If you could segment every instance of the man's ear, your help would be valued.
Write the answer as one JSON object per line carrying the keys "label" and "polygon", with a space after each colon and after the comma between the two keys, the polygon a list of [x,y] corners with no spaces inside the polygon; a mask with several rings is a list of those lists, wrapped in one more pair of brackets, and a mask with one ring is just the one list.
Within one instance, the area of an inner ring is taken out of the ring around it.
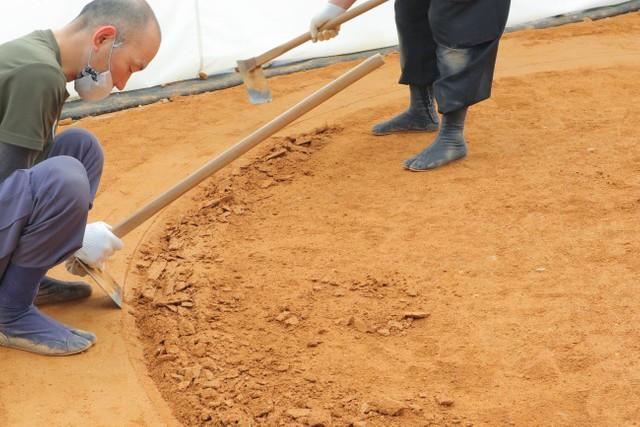
{"label": "man's ear", "polygon": [[115,27],[110,25],[100,27],[95,31],[92,39],[94,50],[96,50],[106,42],[110,42],[115,39],[116,35],[117,35],[117,31]]}

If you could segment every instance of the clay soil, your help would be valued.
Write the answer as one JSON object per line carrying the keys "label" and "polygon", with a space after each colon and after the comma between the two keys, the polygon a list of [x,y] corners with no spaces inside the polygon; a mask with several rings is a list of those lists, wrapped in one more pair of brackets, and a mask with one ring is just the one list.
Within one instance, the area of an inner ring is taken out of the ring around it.
{"label": "clay soil", "polygon": [[[466,130],[470,155],[464,160],[426,174],[404,171],[400,163],[433,141],[434,134],[372,137],[370,126],[404,109],[407,89],[396,85],[400,57],[389,54],[386,65],[275,136],[196,189],[126,239],[127,249],[111,269],[127,288],[125,311],[114,313],[98,290],[88,303],[49,309],[54,316],[98,332],[102,341],[88,353],[56,364],[29,355],[0,350],[3,362],[23,369],[0,378],[0,423],[26,424],[48,407],[81,396],[78,410],[56,408],[62,424],[90,420],[96,425],[350,425],[363,426],[528,425],[633,426],[640,422],[640,234],[640,161],[637,118],[640,114],[640,14],[505,36],[491,99],[471,109]],[[269,80],[276,101],[264,107],[249,106],[240,87],[90,119],[74,124],[91,129],[103,140],[109,163],[93,217],[115,223],[155,195],[319,87],[355,65],[349,63]],[[26,416],[11,389],[38,396],[41,408]]]}

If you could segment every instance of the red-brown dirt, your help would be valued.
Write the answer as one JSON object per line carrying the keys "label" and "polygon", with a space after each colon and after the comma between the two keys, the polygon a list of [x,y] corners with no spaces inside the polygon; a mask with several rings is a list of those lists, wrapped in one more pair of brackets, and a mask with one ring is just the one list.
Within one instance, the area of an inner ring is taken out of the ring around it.
{"label": "red-brown dirt", "polygon": [[[48,309],[55,317],[98,333],[101,342],[83,356],[53,360],[0,349],[3,365],[16,367],[0,377],[0,424],[27,425],[56,417],[60,425],[88,422],[97,425],[219,424],[264,425],[637,425],[640,418],[639,241],[640,188],[637,125],[640,72],[640,16],[636,13],[612,19],[507,35],[501,50],[493,98],[472,108],[466,130],[469,158],[429,173],[404,172],[400,163],[430,143],[435,135],[371,136],[369,126],[405,108],[407,89],[397,86],[398,55],[387,56],[387,65],[312,112],[193,191],[126,239],[127,248],[110,269],[127,286],[127,306],[123,312],[112,311],[100,291],[87,303]],[[102,139],[109,161],[93,217],[115,223],[155,195],[355,63],[270,79],[275,102],[262,107],[248,107],[241,87],[80,121]]]}

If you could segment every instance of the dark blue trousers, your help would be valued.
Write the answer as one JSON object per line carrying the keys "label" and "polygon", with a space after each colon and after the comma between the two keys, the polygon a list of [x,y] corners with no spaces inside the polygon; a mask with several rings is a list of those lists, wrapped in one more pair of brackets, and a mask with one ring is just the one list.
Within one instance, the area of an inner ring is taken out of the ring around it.
{"label": "dark blue trousers", "polygon": [[53,146],[47,158],[29,169],[17,169],[10,176],[0,183],[0,280],[10,263],[29,268],[50,268],[62,262],[81,247],[88,214],[96,194],[103,168],[104,158],[102,149],[95,136],[83,129],[72,129],[61,133],[55,137]]}
{"label": "dark blue trousers", "polygon": [[506,24],[511,0],[395,0],[395,14],[401,57],[401,84],[424,86],[433,85],[434,93],[440,113],[449,113],[474,104],[490,97],[493,77],[500,39]]}

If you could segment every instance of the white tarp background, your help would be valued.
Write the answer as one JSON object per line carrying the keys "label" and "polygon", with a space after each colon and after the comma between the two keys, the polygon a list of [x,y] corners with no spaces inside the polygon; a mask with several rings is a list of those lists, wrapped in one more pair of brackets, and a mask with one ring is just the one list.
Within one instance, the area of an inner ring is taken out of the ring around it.
{"label": "white tarp background", "polygon": [[[209,74],[225,72],[233,68],[236,60],[253,57],[308,30],[308,23],[312,15],[324,5],[327,0],[184,0],[180,1],[148,0],[158,16],[163,32],[163,42],[157,57],[147,70],[133,76],[127,86],[127,91],[196,77],[201,63],[199,40],[202,44],[204,70]],[[282,56],[281,60],[295,60],[349,53],[396,45],[397,41],[392,0],[388,2],[344,25],[338,38],[322,43],[307,43]],[[37,29],[58,28],[74,18],[88,0],[53,1],[49,0],[3,0],[0,4],[0,44]],[[624,0],[512,0],[508,26],[552,16],[603,6],[624,3]],[[198,35],[198,14],[201,31]]]}

